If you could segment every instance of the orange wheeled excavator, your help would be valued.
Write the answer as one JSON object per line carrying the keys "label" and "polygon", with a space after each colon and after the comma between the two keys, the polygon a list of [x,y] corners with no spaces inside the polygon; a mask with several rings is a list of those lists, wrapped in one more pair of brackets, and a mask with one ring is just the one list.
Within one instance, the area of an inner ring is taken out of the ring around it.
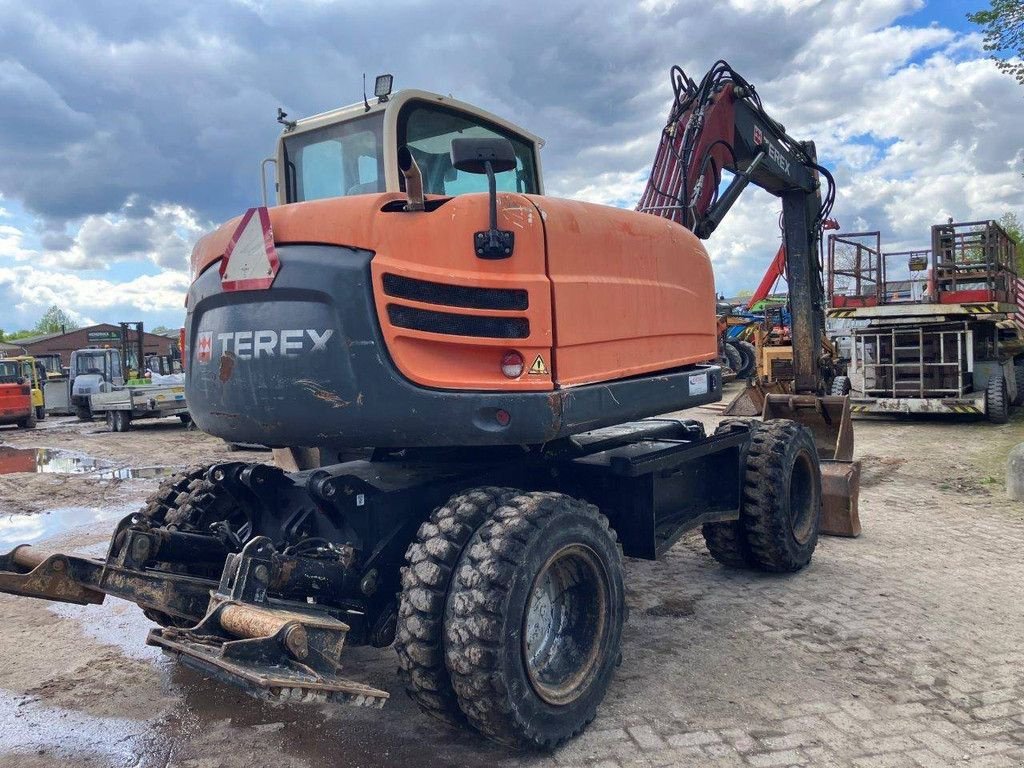
{"label": "orange wheeled excavator", "polygon": [[[20,547],[0,558],[0,591],[72,602],[99,602],[108,594],[138,603],[157,625],[146,641],[208,674],[266,697],[381,706],[389,695],[341,671],[345,642],[395,647],[404,687],[426,713],[516,747],[555,748],[593,720],[619,660],[625,610],[622,556],[656,559],[688,531],[701,530],[714,557],[730,565],[789,573],[809,564],[820,530],[824,469],[851,450],[845,401],[822,398],[828,373],[814,354],[820,331],[820,286],[815,247],[831,196],[821,197],[813,145],[794,141],[764,111],[753,88],[721,62],[698,84],[673,70],[675,98],[640,212],[544,196],[537,137],[494,115],[450,98],[418,91],[390,92],[389,78],[378,79],[377,100],[292,122],[279,113],[284,129],[274,158],[278,205],[254,208],[197,243],[187,304],[187,399],[198,427],[231,442],[257,442],[276,448],[277,466],[226,462],[168,478],[144,509],[120,521],[105,558],[90,559]],[[764,422],[729,422],[708,436],[699,421],[659,416],[721,399],[712,267],[702,242],[749,181],[782,197],[793,308],[797,393],[769,406]],[[716,191],[723,168],[736,176],[720,199]]]}

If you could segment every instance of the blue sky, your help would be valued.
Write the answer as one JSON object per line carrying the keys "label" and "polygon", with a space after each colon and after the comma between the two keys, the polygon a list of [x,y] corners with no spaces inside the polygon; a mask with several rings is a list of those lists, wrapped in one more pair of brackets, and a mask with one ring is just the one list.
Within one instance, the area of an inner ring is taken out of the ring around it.
{"label": "blue sky", "polygon": [[[919,246],[935,220],[997,217],[1008,210],[1024,216],[1020,127],[1024,122],[1024,89],[994,69],[965,13],[985,3],[909,0],[673,0],[474,3],[465,7],[454,30],[448,6],[405,0],[387,9],[366,0],[236,0],[196,4],[182,0],[78,3],[0,1],[0,99],[5,105],[0,144],[0,329],[28,328],[55,302],[86,323],[141,319],[150,326],[182,323],[188,252],[199,235],[258,201],[257,163],[273,150],[278,105],[297,117],[359,100],[362,73],[394,72],[397,85],[450,93],[515,120],[547,139],[543,157],[548,194],[631,207],[642,189],[669,102],[668,67],[678,63],[698,78],[716,58],[725,58],[757,86],[766,104],[795,137],[813,139],[840,186],[835,214],[845,229],[881,229],[886,248]],[[777,202],[764,192],[748,192],[708,243],[720,291],[729,294],[756,284],[778,246]]]}

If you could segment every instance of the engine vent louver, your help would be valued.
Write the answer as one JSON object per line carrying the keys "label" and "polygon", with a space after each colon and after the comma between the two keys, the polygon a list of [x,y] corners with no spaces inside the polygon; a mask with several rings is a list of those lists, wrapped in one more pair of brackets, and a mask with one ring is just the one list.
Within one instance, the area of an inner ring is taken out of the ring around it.
{"label": "engine vent louver", "polygon": [[500,310],[526,310],[528,306],[528,291],[521,289],[482,288],[453,285],[415,279],[386,273],[383,277],[383,288],[386,295],[401,299],[461,308]]}
{"label": "engine vent louver", "polygon": [[441,334],[477,337],[516,339],[528,338],[530,333],[528,319],[519,317],[491,317],[464,315],[389,304],[387,308],[389,321],[395,326],[408,329]]}

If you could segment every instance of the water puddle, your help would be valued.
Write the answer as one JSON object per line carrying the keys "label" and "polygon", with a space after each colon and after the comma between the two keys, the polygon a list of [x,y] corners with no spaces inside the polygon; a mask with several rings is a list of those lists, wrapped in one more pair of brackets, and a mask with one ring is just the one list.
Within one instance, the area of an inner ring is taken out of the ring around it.
{"label": "water puddle", "polygon": [[25,473],[42,473],[83,474],[110,467],[111,462],[65,450],[44,448],[17,448],[0,446],[0,474]]}
{"label": "water puddle", "polygon": [[0,696],[0,717],[4,723],[3,735],[0,739],[0,749],[18,765],[19,757],[28,765],[65,762],[128,767],[142,764],[138,758],[154,747],[148,723],[123,717],[101,717],[32,701],[31,697],[13,695],[4,691]]}
{"label": "water puddle", "polygon": [[109,534],[113,523],[128,513],[124,508],[108,509],[89,507],[68,507],[54,509],[43,513],[30,515],[20,514],[0,517],[0,552],[6,552],[21,544],[32,544],[71,530],[88,526],[91,532],[97,532]]}
{"label": "water puddle", "polygon": [[105,470],[96,473],[94,476],[100,479],[147,479],[162,478],[172,474],[177,470],[173,467],[153,466],[151,467],[129,467]]}
{"label": "water puddle", "polygon": [[151,479],[164,477],[173,473],[176,468],[159,466],[141,467],[116,467],[113,462],[66,450],[46,448],[18,448],[0,445],[0,475],[18,473],[69,474],[92,474],[99,479]]}

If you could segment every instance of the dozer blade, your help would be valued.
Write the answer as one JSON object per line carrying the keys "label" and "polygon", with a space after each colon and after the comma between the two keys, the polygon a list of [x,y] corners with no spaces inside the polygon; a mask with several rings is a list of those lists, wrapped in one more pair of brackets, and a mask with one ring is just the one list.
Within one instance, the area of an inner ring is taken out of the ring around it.
{"label": "dozer blade", "polygon": [[860,462],[853,460],[853,433],[848,396],[767,395],[762,413],[763,419],[784,418],[793,420],[809,428],[812,432],[821,462],[823,502],[821,533],[829,535],[855,537],[861,533],[858,506],[859,494]]}
{"label": "dozer blade", "polygon": [[332,700],[373,708],[382,708],[389,696],[387,692],[338,676],[340,656],[349,627],[344,623],[330,617],[231,601],[217,603],[215,598],[210,611],[198,625],[190,629],[165,628],[151,630],[146,643],[157,646],[187,665],[231,684],[237,685],[258,697],[279,701],[316,703]]}
{"label": "dozer blade", "polygon": [[754,379],[750,381],[747,387],[736,396],[723,411],[723,415],[747,417],[759,416],[763,413],[766,397],[771,394],[780,394],[786,391],[784,385],[779,382],[766,382]]}

